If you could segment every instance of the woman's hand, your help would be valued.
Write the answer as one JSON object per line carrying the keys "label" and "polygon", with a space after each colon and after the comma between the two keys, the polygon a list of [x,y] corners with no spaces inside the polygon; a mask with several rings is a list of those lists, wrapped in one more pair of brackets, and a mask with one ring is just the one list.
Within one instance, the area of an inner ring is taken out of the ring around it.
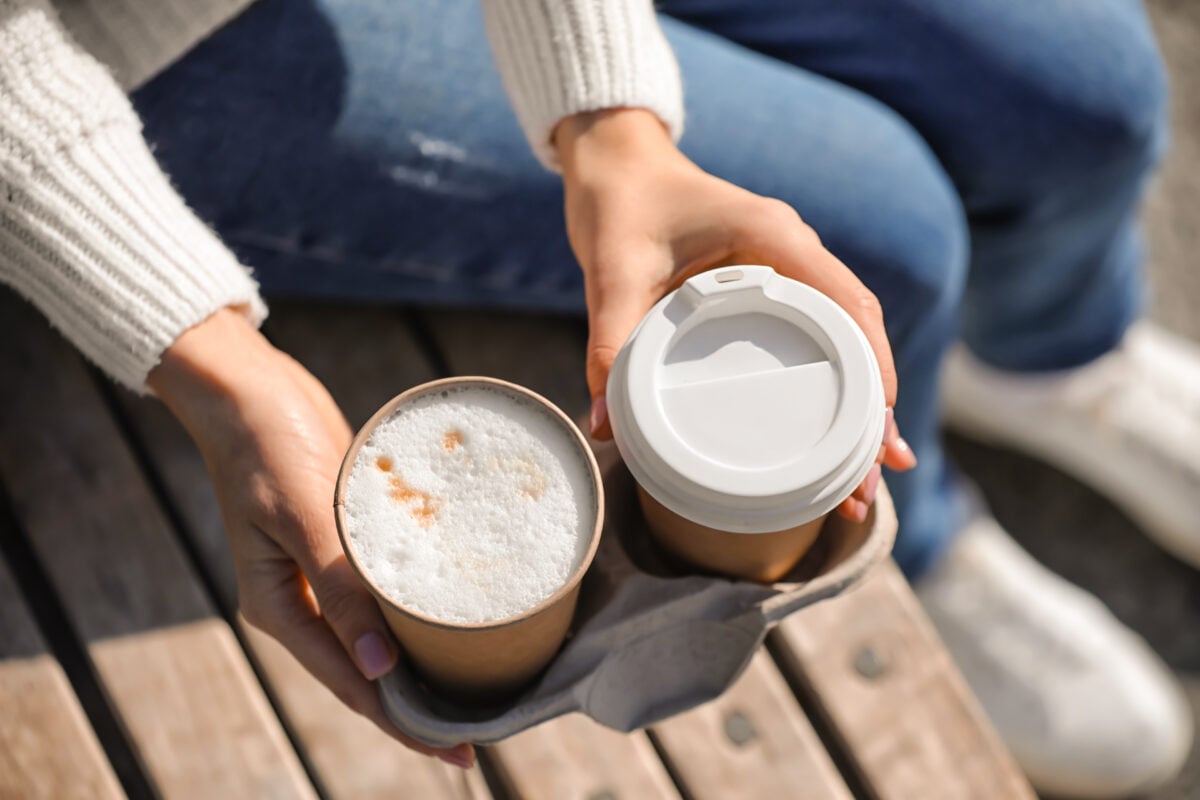
{"label": "woman's hand", "polygon": [[[864,331],[879,361],[889,413],[888,424],[877,461],[900,471],[915,466],[915,457],[896,429],[890,411],[896,400],[896,375],[878,300],[847,267],[823,247],[816,233],[784,202],[754,194],[704,172],[679,152],[655,114],[641,109],[619,109],[575,115],[561,122],[555,132],[555,143],[563,168],[567,226],[571,245],[584,271],[590,327],[586,373],[593,400],[591,423],[593,436],[611,437],[604,392],[613,360],[638,322],[656,301],[694,274],[720,266],[738,264],[763,264],[825,293],[849,313]],[[864,520],[881,475],[877,465],[858,489],[837,509],[850,519]]]}
{"label": "woman's hand", "polygon": [[185,426],[202,453],[217,491],[235,563],[241,612],[246,620],[278,640],[345,704],[412,749],[467,768],[475,758],[469,743],[439,751],[404,735],[388,720],[372,680],[392,669],[399,651],[372,596],[359,580],[342,551],[333,516],[334,488],[339,467],[352,437],[346,421],[325,388],[297,362],[272,346],[236,312],[225,308],[179,337],[149,376],[148,384]]}

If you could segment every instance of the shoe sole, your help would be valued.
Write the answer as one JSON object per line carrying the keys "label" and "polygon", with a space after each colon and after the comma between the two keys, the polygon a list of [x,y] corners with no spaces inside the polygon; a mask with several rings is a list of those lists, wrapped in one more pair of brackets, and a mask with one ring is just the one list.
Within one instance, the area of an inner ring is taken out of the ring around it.
{"label": "shoe sole", "polygon": [[[1156,514],[1153,509],[1160,504],[1153,501],[1147,502],[1145,491],[1132,498],[1127,482],[1123,482],[1115,470],[1103,474],[1095,470],[1096,459],[1089,460],[1074,444],[1085,434],[1069,432],[1060,427],[1043,430],[1040,437],[1014,435],[1013,430],[1020,430],[1024,423],[1015,421],[1003,428],[964,408],[968,404],[944,402],[944,422],[947,429],[981,443],[1000,447],[1033,457],[1062,471],[1107,498],[1127,516],[1152,540],[1167,552],[1196,569],[1200,569],[1200,535],[1195,531],[1181,528],[1165,514]],[[1200,526],[1200,516],[1195,524]]]}

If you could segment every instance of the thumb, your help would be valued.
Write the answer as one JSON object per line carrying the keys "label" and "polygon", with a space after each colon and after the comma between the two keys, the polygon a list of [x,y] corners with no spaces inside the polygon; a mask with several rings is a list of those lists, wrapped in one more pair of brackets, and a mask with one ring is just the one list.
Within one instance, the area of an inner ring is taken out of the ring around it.
{"label": "thumb", "polygon": [[397,648],[374,598],[366,589],[344,555],[308,577],[322,615],[366,679],[372,680],[390,672],[395,665],[398,655]]}
{"label": "thumb", "polygon": [[587,379],[592,399],[590,420],[591,436],[604,441],[612,438],[612,432],[607,413],[606,386],[614,360],[633,330],[658,297],[654,287],[635,278],[636,273],[625,272],[624,275],[610,274],[589,284],[588,288],[589,332],[586,359]]}
{"label": "thumb", "polygon": [[[345,556],[336,532],[331,508],[329,515],[315,513],[292,522],[300,528],[284,539],[298,544],[290,555],[295,559],[308,581],[322,617],[364,677],[373,680],[392,670],[398,658],[398,648],[375,600]],[[318,519],[328,524],[314,524]]]}

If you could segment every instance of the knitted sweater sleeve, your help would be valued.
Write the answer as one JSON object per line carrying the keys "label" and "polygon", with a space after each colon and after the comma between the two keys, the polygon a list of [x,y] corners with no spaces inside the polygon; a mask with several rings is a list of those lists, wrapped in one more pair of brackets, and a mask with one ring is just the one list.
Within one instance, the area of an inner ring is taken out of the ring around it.
{"label": "knitted sweater sleeve", "polygon": [[109,375],[136,391],[144,391],[145,378],[177,336],[225,305],[240,309],[255,325],[267,314],[251,276],[175,193],[141,137],[140,124],[126,97],[105,68],[78,47],[60,25],[55,11],[46,0],[0,0],[0,278],[34,303],[67,338]]}
{"label": "knitted sweater sleeve", "polygon": [[651,0],[482,0],[490,43],[516,115],[537,157],[549,168],[558,170],[557,156],[550,140],[554,127],[563,118],[575,113],[618,107],[642,107],[657,113],[677,141],[683,130],[683,97],[679,68],[659,25]]}

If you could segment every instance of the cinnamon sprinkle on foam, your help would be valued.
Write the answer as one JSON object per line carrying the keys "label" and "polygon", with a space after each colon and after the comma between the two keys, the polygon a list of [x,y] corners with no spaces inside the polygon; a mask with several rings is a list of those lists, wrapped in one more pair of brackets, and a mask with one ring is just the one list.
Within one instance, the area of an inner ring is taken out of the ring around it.
{"label": "cinnamon sprinkle on foam", "polygon": [[389,480],[389,495],[395,502],[409,505],[409,513],[420,526],[426,528],[430,526],[435,522],[442,503],[441,499],[407,484],[400,475],[392,475]]}

